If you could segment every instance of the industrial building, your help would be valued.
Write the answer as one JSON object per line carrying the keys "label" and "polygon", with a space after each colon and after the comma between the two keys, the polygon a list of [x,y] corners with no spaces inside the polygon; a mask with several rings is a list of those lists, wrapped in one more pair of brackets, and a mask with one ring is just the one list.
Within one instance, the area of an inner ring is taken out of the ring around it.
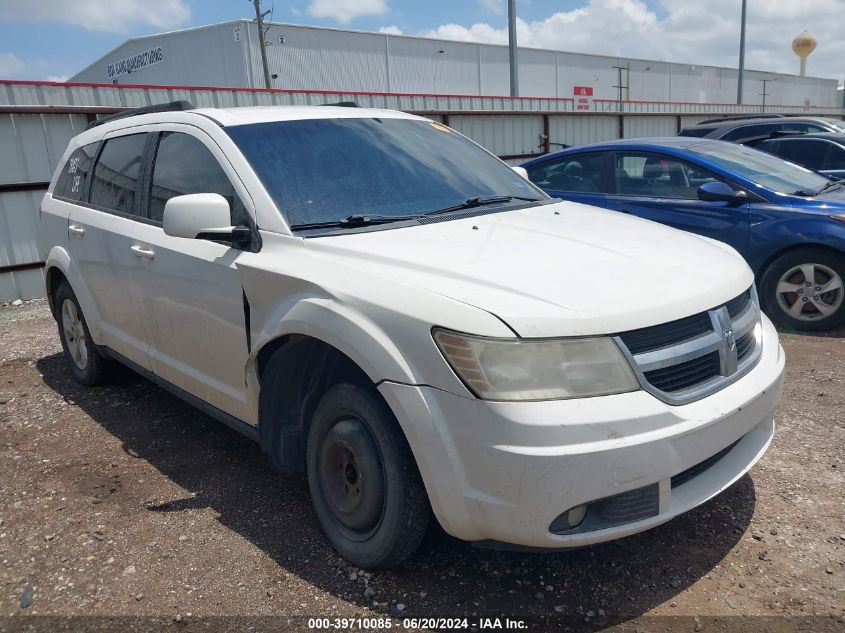
{"label": "industrial building", "polygon": [[[410,36],[275,23],[269,25],[265,40],[273,89],[383,93],[477,95],[509,95],[508,47]],[[737,69],[524,48],[519,49],[519,94],[529,97],[573,98],[577,89],[587,88],[595,99],[700,103],[736,103]],[[71,78],[72,82],[264,88],[257,26],[253,21],[241,20],[130,39]],[[744,77],[745,104],[759,104],[764,78],[767,104],[833,107],[841,105],[836,80],[746,70]]]}

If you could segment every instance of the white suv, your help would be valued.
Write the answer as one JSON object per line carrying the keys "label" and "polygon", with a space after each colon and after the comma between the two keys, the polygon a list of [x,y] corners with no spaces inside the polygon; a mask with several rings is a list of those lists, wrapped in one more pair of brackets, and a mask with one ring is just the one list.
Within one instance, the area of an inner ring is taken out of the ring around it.
{"label": "white suv", "polygon": [[773,414],[781,393],[784,358],[775,330],[759,309],[751,271],[735,251],[717,242],[622,214],[549,198],[511,167],[439,122],[398,112],[337,107],[282,107],[172,111],[133,113],[99,124],[73,139],[44,199],[39,214],[49,299],[72,375],[86,386],[108,379],[110,361],[121,362],[258,442],[275,468],[306,473],[317,517],[339,553],[362,568],[397,565],[416,548],[433,514],[448,534],[483,545],[570,548],[614,539],[656,526],[708,500],[740,478],[765,452],[773,436]]}

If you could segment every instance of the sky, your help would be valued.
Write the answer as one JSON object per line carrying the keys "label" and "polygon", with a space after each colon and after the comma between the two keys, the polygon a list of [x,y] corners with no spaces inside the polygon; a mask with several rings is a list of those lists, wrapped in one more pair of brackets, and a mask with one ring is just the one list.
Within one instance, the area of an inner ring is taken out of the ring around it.
{"label": "sky", "polygon": [[[737,66],[741,0],[517,0],[519,45],[524,46],[705,65]],[[65,80],[131,37],[255,16],[251,0],[0,0],[0,79]],[[507,43],[507,0],[262,0],[263,8],[272,9],[272,21],[431,36],[459,40],[498,43]],[[790,48],[793,37],[805,28],[818,38],[818,47],[808,60],[808,75],[840,79],[845,75],[845,0],[748,0],[746,68],[798,74],[798,59]]]}

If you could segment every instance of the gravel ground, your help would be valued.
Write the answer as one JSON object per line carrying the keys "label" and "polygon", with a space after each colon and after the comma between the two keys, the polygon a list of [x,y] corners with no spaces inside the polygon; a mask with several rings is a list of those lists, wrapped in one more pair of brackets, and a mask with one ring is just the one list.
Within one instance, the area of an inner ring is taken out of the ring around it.
{"label": "gravel ground", "polygon": [[309,617],[396,617],[394,629],[404,617],[465,617],[478,626],[481,617],[520,619],[529,630],[602,629],[633,631],[770,630],[845,631],[845,513],[843,506],[845,414],[845,331],[819,336],[781,334],[788,358],[785,396],[777,415],[778,428],[773,446],[751,473],[713,501],[659,528],[613,543],[561,554],[530,554],[479,550],[434,530],[416,555],[400,569],[369,574],[356,569],[338,557],[321,534],[303,480],[273,475],[254,444],[128,371],[112,386],[88,389],[73,384],[63,364],[55,325],[43,300],[0,307],[0,630],[80,630],[87,626],[127,630],[165,626],[188,630],[307,630]]}

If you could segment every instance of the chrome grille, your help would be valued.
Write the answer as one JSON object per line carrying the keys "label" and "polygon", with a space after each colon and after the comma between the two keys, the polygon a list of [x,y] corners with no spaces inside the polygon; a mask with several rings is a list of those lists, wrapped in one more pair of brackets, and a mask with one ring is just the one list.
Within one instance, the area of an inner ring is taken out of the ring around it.
{"label": "chrome grille", "polygon": [[751,288],[740,295],[713,309],[671,322],[621,333],[614,337],[630,361],[643,388],[663,400],[671,404],[685,404],[714,393],[748,372],[758,362],[761,350],[757,342],[756,326],[760,323],[760,310],[755,289]]}

